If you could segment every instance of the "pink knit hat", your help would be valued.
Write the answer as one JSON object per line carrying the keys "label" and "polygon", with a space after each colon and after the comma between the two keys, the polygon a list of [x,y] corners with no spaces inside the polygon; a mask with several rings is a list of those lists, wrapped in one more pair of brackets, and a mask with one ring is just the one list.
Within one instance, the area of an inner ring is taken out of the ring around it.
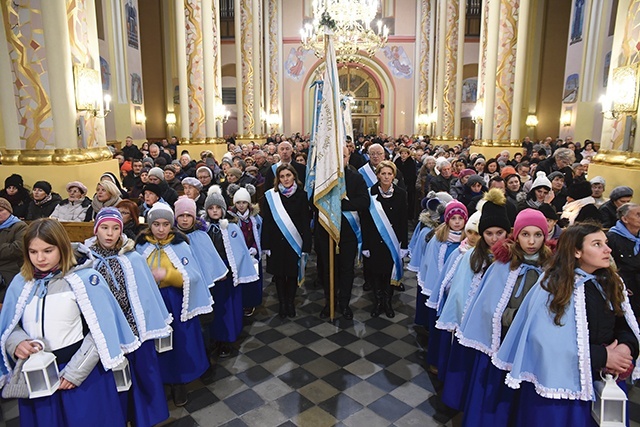
{"label": "pink knit hat", "polygon": [[196,219],[196,204],[194,200],[186,196],[180,196],[176,202],[174,203],[175,217],[176,218],[181,215],[185,214],[189,215]]}
{"label": "pink knit hat", "polygon": [[529,226],[534,226],[540,228],[543,234],[546,241],[547,235],[547,222],[546,218],[542,212],[538,210],[528,208],[521,211],[517,216],[514,223],[513,230],[513,235],[514,239],[518,237],[523,228]]}
{"label": "pink knit hat", "polygon": [[444,223],[448,223],[452,216],[456,215],[460,215],[464,218],[465,222],[468,220],[468,213],[467,209],[464,204],[456,200],[454,200],[446,204],[444,215]]}

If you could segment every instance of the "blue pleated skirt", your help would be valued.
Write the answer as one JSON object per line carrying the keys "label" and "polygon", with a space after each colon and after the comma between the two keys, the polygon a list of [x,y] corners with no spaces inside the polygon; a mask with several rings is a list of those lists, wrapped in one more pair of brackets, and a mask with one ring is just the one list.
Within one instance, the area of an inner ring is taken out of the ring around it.
{"label": "blue pleated skirt", "polygon": [[243,310],[242,287],[245,285],[234,286],[232,277],[227,277],[226,279],[216,282],[211,291],[214,301],[214,319],[210,331],[212,340],[223,342],[232,343],[237,340],[242,330],[243,324]]}
{"label": "blue pleated skirt", "polygon": [[[97,426],[112,427],[125,426],[126,420],[122,411],[118,410],[120,403],[112,371],[105,371],[100,362],[98,364],[80,386],[69,390],[59,390],[50,396],[33,399],[19,399],[19,405],[20,425],[26,427],[76,427]],[[64,364],[58,367],[62,371]]]}
{"label": "blue pleated skirt", "polygon": [[488,426],[497,427],[514,425],[512,417],[511,404],[519,392],[509,387],[505,384],[506,371],[502,371],[493,365],[489,356],[479,351],[475,351],[476,354],[470,379],[468,395],[464,407],[463,426]]}
{"label": "blue pleated skirt", "polygon": [[160,371],[154,340],[147,340],[135,351],[127,355],[131,372],[132,385],[129,391],[119,393],[124,415],[137,427],[153,426],[169,418],[169,413]]}
{"label": "blue pleated skirt", "polygon": [[451,349],[452,334],[450,332],[435,328],[437,317],[435,309],[427,308],[427,324],[429,332],[429,337],[426,360],[429,365],[435,366],[438,370],[438,378],[440,381],[444,381],[446,374],[448,361]]}
{"label": "blue pleated skirt", "polygon": [[263,294],[263,277],[262,264],[260,261],[258,264],[258,269],[259,279],[253,282],[240,285],[242,292],[242,298],[243,308],[252,308],[260,306],[262,304]]}
{"label": "blue pleated skirt", "polygon": [[174,318],[171,326],[173,330],[173,350],[157,354],[163,384],[186,384],[198,378],[208,369],[209,365],[199,320],[195,317],[185,322],[180,322],[180,315],[182,308],[182,289],[172,287],[160,288],[161,294],[167,308]]}
{"label": "blue pleated skirt", "polygon": [[545,398],[536,393],[533,383],[522,381],[519,396],[513,405],[514,419],[515,417],[514,425],[521,427],[564,427],[568,426],[593,427],[598,426],[591,415],[591,402],[587,401],[563,399],[551,399]]}
{"label": "blue pleated skirt", "polygon": [[467,398],[474,354],[475,350],[461,345],[455,337],[452,342],[449,358],[446,369],[446,374],[442,396],[442,402],[451,408],[461,411]]}
{"label": "blue pleated skirt", "polygon": [[426,295],[422,294],[420,285],[416,286],[417,292],[416,303],[415,320],[415,324],[425,326],[427,325],[428,318],[427,317],[427,309],[426,305],[427,299]]}

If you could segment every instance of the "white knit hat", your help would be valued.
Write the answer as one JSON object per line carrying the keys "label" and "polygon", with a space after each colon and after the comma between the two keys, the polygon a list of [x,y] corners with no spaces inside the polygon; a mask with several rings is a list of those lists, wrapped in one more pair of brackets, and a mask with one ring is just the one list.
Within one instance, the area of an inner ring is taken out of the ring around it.
{"label": "white knit hat", "polygon": [[234,205],[238,202],[243,201],[248,203],[251,204],[251,196],[247,189],[240,187],[235,193],[233,197],[233,201]]}
{"label": "white knit hat", "polygon": [[544,171],[539,171],[536,173],[536,177],[531,186],[531,190],[533,190],[539,187],[546,187],[550,190],[552,187],[550,180],[547,177]]}

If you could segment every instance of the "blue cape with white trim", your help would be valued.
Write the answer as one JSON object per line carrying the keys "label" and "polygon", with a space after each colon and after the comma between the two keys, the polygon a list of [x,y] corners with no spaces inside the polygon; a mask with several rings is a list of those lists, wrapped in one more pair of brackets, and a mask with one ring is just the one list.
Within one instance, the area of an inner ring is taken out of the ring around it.
{"label": "blue cape with white trim", "polygon": [[408,271],[418,272],[420,268],[420,264],[423,256],[427,245],[426,237],[428,233],[433,229],[427,226],[423,226],[415,229],[411,239],[408,246],[409,253],[410,257],[410,261],[407,267]]}
{"label": "blue cape with white trim", "polygon": [[[532,382],[538,395],[552,399],[567,399],[588,401],[594,399],[594,393],[589,350],[589,334],[587,320],[584,284],[595,277],[576,268],[574,291],[562,319],[562,327],[554,324],[554,315],[547,309],[552,295],[541,286],[542,276],[526,296],[507,333],[498,352],[494,354],[492,361],[498,368],[509,371],[505,381],[509,387],[517,389],[522,381]],[[626,320],[636,337],[640,339],[640,332],[625,292],[625,300],[622,306]],[[636,360],[636,367],[633,372],[633,379],[640,378],[640,369]]]}
{"label": "blue cape with white trim", "polygon": [[[196,316],[212,312],[213,300],[202,275],[200,268],[192,251],[188,244],[184,241],[176,244],[169,244],[158,249],[165,251],[165,252],[174,267],[182,274],[183,280],[183,300],[180,321],[185,322]],[[159,248],[146,241],[145,243],[136,245],[136,251],[141,254],[147,263],[150,255]]]}
{"label": "blue cape with white trim", "polygon": [[[173,319],[167,309],[151,272],[144,258],[134,250],[115,256],[122,267],[125,277],[127,294],[135,320],[141,342],[167,336],[172,332],[170,325]],[[109,257],[104,258],[92,251],[94,259],[94,268],[98,269],[99,263],[108,262]]]}
{"label": "blue cape with white trim", "polygon": [[449,242],[439,242],[435,236],[427,243],[425,250],[420,262],[420,266],[418,274],[418,283],[422,289],[422,293],[429,297],[434,289],[439,289],[439,284],[438,279],[448,257],[460,244],[459,242],[455,243]]}
{"label": "blue cape with white trim", "polygon": [[[101,361],[105,369],[111,369],[119,365],[124,359],[124,354],[136,350],[140,345],[140,341],[133,333],[116,300],[103,277],[94,269],[81,266],[68,273],[63,279],[68,282],[76,298],[77,303],[82,314],[86,321],[95,343]],[[21,320],[25,307],[31,298],[41,298],[36,295],[36,290],[46,287],[44,283],[39,284],[37,280],[25,281],[22,275],[18,274],[14,278],[8,288],[0,315],[0,343],[2,358],[0,365],[0,388],[8,381],[12,373],[12,355],[6,354],[6,342],[8,337]]]}
{"label": "blue cape with white trim", "polygon": [[214,286],[215,282],[224,278],[229,271],[221,257],[215,249],[211,239],[206,232],[199,230],[195,230],[187,234],[190,242],[190,247],[201,270],[205,284],[210,288]]}

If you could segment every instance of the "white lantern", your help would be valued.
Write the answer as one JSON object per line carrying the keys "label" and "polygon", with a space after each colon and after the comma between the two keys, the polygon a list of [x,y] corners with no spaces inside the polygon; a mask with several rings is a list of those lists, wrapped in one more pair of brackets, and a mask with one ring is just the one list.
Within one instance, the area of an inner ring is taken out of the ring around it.
{"label": "white lantern", "polygon": [[155,339],[155,346],[157,353],[161,353],[169,351],[173,349],[173,332],[171,328],[169,335],[168,336]]}
{"label": "white lantern", "polygon": [[602,381],[595,381],[594,386],[596,394],[596,398],[592,405],[592,415],[599,426],[608,427],[621,427],[626,425],[626,416],[627,394],[616,384],[617,374],[614,378],[611,374],[605,374]]}
{"label": "white lantern", "polygon": [[260,261],[254,258],[253,260],[253,264],[256,275],[259,275],[259,263]]}
{"label": "white lantern", "polygon": [[38,398],[52,395],[58,388],[60,384],[59,373],[55,355],[49,352],[44,351],[45,346],[43,342],[35,339],[34,342],[40,345],[42,350],[32,354],[24,364],[22,370],[25,377],[29,393],[29,398]]}
{"label": "white lantern", "polygon": [[125,357],[122,363],[116,367],[112,369],[114,377],[116,384],[117,391],[120,392],[128,391],[132,384],[131,375],[130,370],[129,363],[126,357]]}

